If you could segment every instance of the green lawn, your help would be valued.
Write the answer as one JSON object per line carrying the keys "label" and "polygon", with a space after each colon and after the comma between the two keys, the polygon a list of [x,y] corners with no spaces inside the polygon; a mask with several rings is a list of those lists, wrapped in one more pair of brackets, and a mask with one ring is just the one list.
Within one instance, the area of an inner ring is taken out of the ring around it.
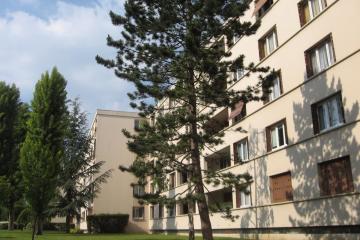
{"label": "green lawn", "polygon": [[[50,232],[50,233],[46,232],[43,236],[36,237],[36,239],[41,240],[100,240],[185,240],[188,238],[175,235],[165,235],[155,234],[151,235],[141,234],[111,234],[93,235],[81,234],[83,235],[66,234]],[[11,232],[3,230],[0,230],[0,240],[27,240],[31,239],[31,233],[26,231],[22,232],[23,231],[17,231]],[[228,240],[232,238],[216,238],[216,240]],[[196,238],[200,240],[202,238]]]}

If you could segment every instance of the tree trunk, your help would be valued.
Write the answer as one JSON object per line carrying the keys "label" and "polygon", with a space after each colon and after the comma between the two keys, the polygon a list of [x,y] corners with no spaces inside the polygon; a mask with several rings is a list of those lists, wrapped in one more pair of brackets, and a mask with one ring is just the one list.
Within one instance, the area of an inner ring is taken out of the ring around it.
{"label": "tree trunk", "polygon": [[37,226],[37,217],[35,217],[33,225],[32,234],[32,240],[36,239],[35,238],[35,234]]}
{"label": "tree trunk", "polygon": [[67,213],[66,219],[65,232],[68,233],[70,232],[70,228],[71,216],[68,214]]}
{"label": "tree trunk", "polygon": [[15,213],[15,210],[13,206],[9,208],[9,212],[8,225],[8,230],[10,231],[14,230]]}
{"label": "tree trunk", "polygon": [[[213,240],[213,235],[208,206],[206,200],[204,188],[202,178],[202,174],[200,162],[200,153],[198,135],[197,122],[196,95],[194,94],[192,99],[190,99],[191,111],[193,120],[191,124],[191,131],[192,135],[191,142],[191,158],[194,171],[193,171],[195,187],[195,192],[200,198],[197,203],[200,217],[202,235],[204,240]],[[194,88],[193,90],[195,93],[195,86],[193,83],[192,87]]]}
{"label": "tree trunk", "polygon": [[37,225],[37,231],[36,235],[43,235],[43,218],[39,217],[38,216]]}
{"label": "tree trunk", "polygon": [[[193,200],[189,200],[188,205],[188,210],[189,228],[189,232],[188,239],[191,240],[195,240],[195,234],[194,223],[194,219],[195,205]],[[192,191],[192,190],[190,178],[192,178],[191,175],[192,174],[189,174],[188,179],[188,190],[190,195]]]}

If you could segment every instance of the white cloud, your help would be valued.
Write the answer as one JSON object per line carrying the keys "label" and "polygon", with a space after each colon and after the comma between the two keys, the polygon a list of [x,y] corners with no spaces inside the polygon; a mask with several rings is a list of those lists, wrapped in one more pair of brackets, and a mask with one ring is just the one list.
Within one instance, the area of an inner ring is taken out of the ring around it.
{"label": "white cloud", "polygon": [[90,7],[79,6],[59,1],[57,3],[56,12],[48,18],[44,19],[22,11],[10,12],[6,17],[0,18],[0,34],[1,38],[0,51],[0,79],[10,83],[14,83],[20,88],[23,100],[28,101],[32,98],[33,89],[36,82],[44,71],[56,66],[68,81],[68,92],[71,97],[80,97],[85,109],[92,114],[96,108],[114,108],[118,110],[130,110],[126,93],[132,89],[131,85],[123,80],[116,78],[111,70],[105,68],[94,61],[97,54],[111,58],[115,56],[115,50],[106,46],[106,35],[119,36],[119,29],[113,26],[108,15],[109,10],[120,11],[122,7],[123,1],[107,0]]}

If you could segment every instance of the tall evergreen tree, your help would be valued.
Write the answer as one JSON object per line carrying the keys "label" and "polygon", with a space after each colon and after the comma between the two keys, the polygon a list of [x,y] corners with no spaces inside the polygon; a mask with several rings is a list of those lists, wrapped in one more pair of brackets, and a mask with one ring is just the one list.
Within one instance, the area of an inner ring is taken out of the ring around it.
{"label": "tall evergreen tree", "polygon": [[65,89],[66,87],[66,81],[55,67],[50,74],[47,72],[42,75],[35,88],[34,97],[31,103],[32,111],[27,126],[27,132],[25,141],[21,149],[21,157],[20,166],[22,171],[24,182],[24,191],[26,200],[30,207],[34,215],[33,238],[34,239],[35,228],[37,225],[37,234],[42,234],[42,223],[47,213],[50,201],[54,198],[55,192],[58,182],[60,167],[60,162],[64,154],[64,141],[67,125],[66,117],[67,113],[66,100],[67,93]]}
{"label": "tall evergreen tree", "polygon": [[0,203],[7,209],[9,213],[8,223],[9,221],[8,230],[14,230],[15,210],[15,203],[20,200],[22,196],[22,179],[19,168],[20,144],[23,142],[25,134],[25,130],[24,124],[28,115],[28,109],[27,104],[20,103],[19,96],[19,91],[15,85],[10,86],[5,84],[4,82],[0,82]]}
{"label": "tall evergreen tree", "polygon": [[88,127],[86,113],[81,111],[78,99],[76,99],[70,103],[70,108],[68,118],[68,127],[65,140],[65,149],[64,156],[61,162],[61,168],[59,188],[59,193],[56,203],[55,212],[57,215],[66,217],[66,232],[69,232],[70,228],[71,219],[75,218],[80,219],[80,209],[89,207],[89,203],[95,198],[100,189],[101,184],[105,182],[111,173],[111,169],[103,172],[104,173],[100,173],[102,167],[104,163],[103,161],[93,161],[93,149],[94,145],[92,137],[88,134]]}
{"label": "tall evergreen tree", "polygon": [[[231,53],[223,51],[224,39],[232,39],[235,35],[240,38],[254,34],[261,23],[244,21],[243,17],[252,0],[182,0],[160,1],[127,0],[125,4],[125,12],[123,16],[110,12],[112,23],[121,29],[122,39],[114,39],[108,35],[107,44],[117,50],[117,57],[113,60],[96,56],[97,62],[109,68],[114,68],[115,75],[135,84],[137,90],[129,95],[133,107],[139,109],[144,117],[156,116],[156,122],[152,125],[145,125],[138,134],[133,135],[125,131],[126,136],[130,138],[129,147],[138,157],[131,167],[122,169],[132,172],[139,178],[139,182],[145,184],[147,177],[152,177],[159,192],[140,197],[148,203],[162,202],[171,205],[179,201],[186,201],[190,203],[189,214],[189,222],[192,223],[193,204],[196,200],[199,211],[203,239],[212,240],[213,236],[206,196],[206,184],[221,184],[226,187],[244,187],[251,177],[247,174],[236,175],[229,173],[218,173],[200,168],[200,160],[205,149],[212,149],[222,143],[223,132],[216,131],[218,127],[208,123],[218,108],[234,107],[237,103],[264,100],[266,91],[260,91],[268,85],[274,74],[268,74],[269,68],[257,68],[254,63],[244,66],[244,56],[231,57]],[[173,171],[186,172],[190,178],[186,194],[168,198],[158,193],[166,189],[166,174]],[[233,71],[240,68],[247,72],[247,76],[254,74],[258,76],[254,82],[245,89],[239,90],[227,88],[237,80],[230,77]],[[162,109],[147,100],[173,99],[176,104]],[[193,225],[190,224],[189,238],[194,239]],[[149,159],[156,160],[154,165]]]}

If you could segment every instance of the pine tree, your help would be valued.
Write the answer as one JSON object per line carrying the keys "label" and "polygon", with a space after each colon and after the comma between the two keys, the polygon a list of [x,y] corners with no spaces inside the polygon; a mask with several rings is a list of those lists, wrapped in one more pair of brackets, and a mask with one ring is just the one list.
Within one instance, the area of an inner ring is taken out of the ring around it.
{"label": "pine tree", "polygon": [[19,167],[20,145],[24,139],[25,131],[24,124],[28,115],[28,109],[27,105],[20,102],[19,97],[19,91],[15,85],[10,86],[5,84],[4,82],[0,82],[0,203],[6,207],[9,213],[8,223],[9,221],[8,230],[14,230],[15,212],[15,204],[22,198],[22,179]]}
{"label": "pine tree", "polygon": [[[129,149],[137,154],[137,158],[130,168],[120,168],[133,173],[139,178],[139,183],[146,184],[149,176],[158,191],[140,196],[147,203],[161,203],[170,206],[178,202],[189,202],[189,239],[194,238],[192,221],[195,201],[199,210],[203,239],[213,240],[212,228],[209,213],[209,207],[206,201],[206,184],[221,184],[225,187],[245,187],[251,177],[247,174],[219,173],[201,169],[200,162],[204,149],[212,149],[222,143],[223,132],[216,130],[221,123],[208,124],[215,111],[220,108],[232,108],[238,103],[264,100],[268,85],[275,74],[269,74],[269,68],[258,68],[252,63],[245,66],[243,54],[231,59],[231,53],[224,51],[223,44],[235,36],[240,38],[254,34],[260,25],[258,21],[254,23],[242,20],[244,14],[252,0],[193,0],[155,1],[128,0],[125,4],[125,14],[121,16],[111,11],[110,16],[113,24],[121,29],[122,39],[107,38],[107,44],[118,51],[115,59],[105,59],[99,56],[96,57],[97,62],[108,68],[113,68],[116,76],[134,83],[137,90],[129,95],[132,102],[131,106],[138,109],[145,118],[155,115],[156,120],[154,125],[145,124],[141,131],[134,135],[124,130],[125,135],[130,138]],[[184,196],[180,194],[168,199],[159,192],[166,190],[166,175],[173,171],[186,172],[189,177],[188,189]],[[257,74],[256,80],[244,90],[227,89],[237,80],[230,77],[232,72],[240,68],[247,72],[247,76]],[[157,100],[170,99],[177,103],[164,109],[148,100]],[[229,209],[222,209],[231,218]],[[155,160],[155,164],[150,160]]]}
{"label": "pine tree", "polygon": [[111,173],[111,170],[100,173],[101,168],[105,162],[99,161],[93,162],[93,139],[88,133],[88,127],[86,113],[81,111],[78,99],[76,99],[70,103],[70,108],[68,118],[68,127],[65,140],[65,149],[64,156],[61,162],[59,193],[56,206],[54,210],[57,215],[66,217],[66,232],[69,232],[71,219],[75,218],[79,220],[81,208],[85,208],[89,207],[89,203],[95,198],[100,189],[101,184],[105,182]]}
{"label": "pine tree", "polygon": [[32,111],[27,126],[27,132],[24,144],[21,149],[21,156],[20,165],[24,181],[24,192],[26,200],[32,211],[34,216],[33,234],[32,238],[34,239],[35,228],[37,227],[37,234],[42,234],[42,223],[48,211],[50,201],[54,198],[55,192],[58,182],[60,167],[60,161],[64,154],[64,141],[67,122],[66,121],[67,110],[66,103],[66,82],[62,75],[54,68],[50,74],[46,71],[36,85],[33,99],[31,103],[31,107]]}

